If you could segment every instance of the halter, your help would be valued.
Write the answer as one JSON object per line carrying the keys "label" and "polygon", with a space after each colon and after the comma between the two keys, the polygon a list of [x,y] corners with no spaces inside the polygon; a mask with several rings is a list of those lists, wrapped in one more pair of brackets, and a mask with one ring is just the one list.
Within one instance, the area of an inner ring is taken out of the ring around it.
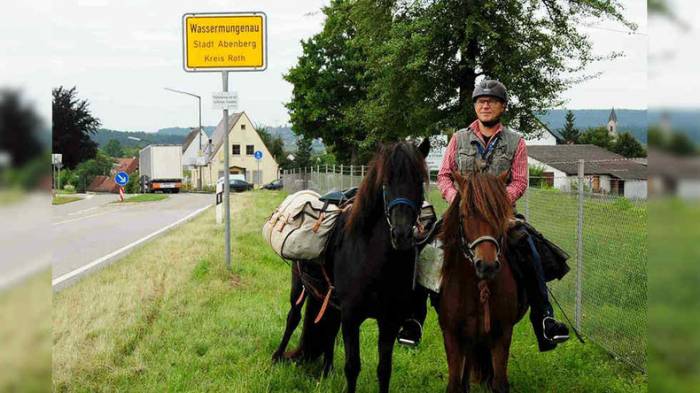
{"label": "halter", "polygon": [[464,232],[462,222],[460,218],[460,248],[465,258],[471,262],[472,264],[476,263],[474,258],[475,254],[475,250],[478,245],[484,242],[489,242],[493,243],[496,248],[497,257],[501,254],[500,243],[496,238],[487,235],[481,236],[471,242],[467,242],[464,236]]}
{"label": "halter", "polygon": [[389,228],[390,235],[392,246],[396,247],[395,241],[393,236],[393,232],[394,226],[391,221],[390,214],[392,209],[397,206],[402,205],[408,206],[416,216],[416,221],[413,226],[414,228],[418,221],[420,209],[415,202],[407,198],[401,197],[396,198],[392,200],[387,203],[387,198],[386,185],[382,185],[382,189],[384,206],[384,212]]}

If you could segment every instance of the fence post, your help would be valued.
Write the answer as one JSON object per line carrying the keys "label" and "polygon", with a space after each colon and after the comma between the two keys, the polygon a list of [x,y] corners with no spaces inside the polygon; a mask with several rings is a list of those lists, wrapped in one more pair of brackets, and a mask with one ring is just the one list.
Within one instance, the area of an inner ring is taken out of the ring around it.
{"label": "fence post", "polygon": [[577,231],[577,260],[576,283],[575,323],[576,327],[579,331],[581,330],[582,314],[582,286],[583,264],[583,243],[584,195],[584,160],[580,159],[578,162],[578,208]]}
{"label": "fence post", "polygon": [[354,175],[354,167],[351,163],[350,168],[350,187],[353,187]]}
{"label": "fence post", "polygon": [[363,165],[361,165],[361,182],[364,177],[365,166]]}
{"label": "fence post", "polygon": [[344,183],[343,174],[343,169],[344,165],[342,163],[340,166],[340,189],[341,191],[345,188],[343,188]]}

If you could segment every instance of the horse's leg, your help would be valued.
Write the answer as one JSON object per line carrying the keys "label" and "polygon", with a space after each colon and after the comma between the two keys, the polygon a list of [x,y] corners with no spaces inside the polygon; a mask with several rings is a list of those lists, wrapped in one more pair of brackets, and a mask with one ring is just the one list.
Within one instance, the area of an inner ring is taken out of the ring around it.
{"label": "horse's leg", "polygon": [[379,340],[378,338],[379,361],[377,369],[377,375],[379,382],[379,393],[388,393],[392,369],[392,357],[394,345],[399,329],[399,325],[393,321],[382,320],[378,321],[379,327]]}
{"label": "horse's leg", "polygon": [[329,307],[321,323],[324,323],[324,330],[323,334],[325,339],[324,352],[323,370],[322,377],[327,377],[333,366],[334,351],[335,345],[335,341],[340,325],[340,311],[332,307]]}
{"label": "horse's leg", "polygon": [[292,268],[292,280],[290,294],[290,309],[287,316],[286,325],[282,340],[272,357],[273,363],[282,360],[284,352],[294,331],[298,325],[301,319],[301,310],[303,306],[303,300],[297,305],[296,303],[300,296],[303,290],[303,285],[300,276],[293,265]]}
{"label": "horse's leg", "polygon": [[[450,330],[443,330],[444,342],[447,357],[448,367],[448,380],[447,393],[454,393],[469,392],[469,367],[465,367],[465,354],[462,346],[460,342],[460,337],[454,332]],[[464,378],[466,381],[466,390],[462,383]]]}
{"label": "horse's leg", "polygon": [[356,390],[356,382],[361,369],[360,354],[360,345],[359,341],[360,329],[359,331],[360,323],[355,320],[348,320],[344,319],[342,322],[342,328],[345,352],[345,366],[344,368],[346,377],[348,393],[354,393]]}
{"label": "horse's leg", "polygon": [[509,351],[512,338],[512,326],[504,328],[503,336],[496,342],[492,350],[493,380],[491,386],[492,390],[497,393],[509,393],[509,386],[507,374],[507,368],[509,356]]}

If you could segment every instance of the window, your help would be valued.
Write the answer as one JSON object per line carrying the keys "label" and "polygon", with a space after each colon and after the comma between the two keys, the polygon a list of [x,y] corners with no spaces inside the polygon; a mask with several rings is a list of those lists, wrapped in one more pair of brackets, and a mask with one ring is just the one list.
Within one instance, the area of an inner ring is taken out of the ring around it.
{"label": "window", "polygon": [[234,145],[232,145],[232,155],[240,155],[240,145],[236,144]]}
{"label": "window", "polygon": [[241,130],[245,130],[246,129],[246,125],[245,124],[241,124]]}
{"label": "window", "polygon": [[246,148],[246,154],[249,155],[254,155],[254,145],[247,145]]}

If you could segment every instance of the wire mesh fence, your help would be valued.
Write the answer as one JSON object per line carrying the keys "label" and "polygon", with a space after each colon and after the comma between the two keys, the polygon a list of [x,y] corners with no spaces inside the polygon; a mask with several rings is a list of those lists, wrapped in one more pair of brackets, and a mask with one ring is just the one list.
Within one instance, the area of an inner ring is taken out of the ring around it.
{"label": "wire mesh fence", "polygon": [[[641,370],[646,371],[647,281],[647,232],[646,177],[620,179],[603,175],[553,175],[548,173],[529,178],[530,187],[518,201],[516,209],[527,217],[528,221],[552,241],[569,253],[571,271],[563,280],[550,283],[552,294],[579,332],[617,358]],[[322,194],[334,190],[340,190],[359,185],[367,170],[366,166],[322,166],[283,171],[284,190],[291,193],[304,189],[312,189]],[[426,199],[432,203],[439,215],[448,207],[436,186],[436,173],[431,173],[430,183],[426,185]],[[580,174],[585,174],[585,162],[580,169]]]}

